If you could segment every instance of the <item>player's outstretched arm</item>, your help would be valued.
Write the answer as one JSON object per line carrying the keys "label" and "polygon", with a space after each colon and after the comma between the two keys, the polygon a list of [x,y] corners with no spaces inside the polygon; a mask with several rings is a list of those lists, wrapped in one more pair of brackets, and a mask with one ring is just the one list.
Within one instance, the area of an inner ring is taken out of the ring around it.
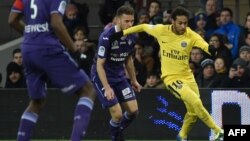
{"label": "player's outstretched arm", "polygon": [[141,25],[134,26],[122,31],[117,32],[113,33],[110,37],[110,40],[111,42],[119,39],[123,36],[126,35],[140,32],[145,31],[147,32],[148,26],[150,24],[139,24]]}
{"label": "player's outstretched arm", "polygon": [[127,29],[123,30],[123,35],[126,35],[134,33],[143,32],[143,31],[147,32],[149,28],[150,25],[148,24],[139,24],[141,25],[134,26]]}

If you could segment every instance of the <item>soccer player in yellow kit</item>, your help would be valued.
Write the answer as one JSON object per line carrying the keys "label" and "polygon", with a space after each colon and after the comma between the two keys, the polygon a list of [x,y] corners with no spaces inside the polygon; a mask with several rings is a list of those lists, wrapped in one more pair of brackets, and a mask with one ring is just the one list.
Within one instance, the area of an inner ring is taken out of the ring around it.
{"label": "soccer player in yellow kit", "polygon": [[197,120],[197,118],[201,119],[206,125],[214,131],[215,135],[215,141],[224,141],[224,131],[217,125],[208,112],[204,107],[200,98],[199,90],[196,82],[189,66],[190,54],[192,47],[199,47],[207,53],[211,55],[214,53],[213,47],[208,45],[208,43],[201,38],[198,34],[191,30],[188,26],[189,13],[185,8],[181,7],[177,7],[173,12],[171,16],[172,18],[172,25],[164,25],[160,24],[156,25],[143,24],[135,26],[114,34],[110,38],[111,40],[126,35],[133,33],[140,32],[144,31],[156,38],[160,46],[161,64],[161,70],[162,74],[161,77],[167,87],[167,89],[179,99],[183,101],[187,110],[184,119],[182,127],[177,137],[177,141],[186,141],[189,133],[193,125]]}

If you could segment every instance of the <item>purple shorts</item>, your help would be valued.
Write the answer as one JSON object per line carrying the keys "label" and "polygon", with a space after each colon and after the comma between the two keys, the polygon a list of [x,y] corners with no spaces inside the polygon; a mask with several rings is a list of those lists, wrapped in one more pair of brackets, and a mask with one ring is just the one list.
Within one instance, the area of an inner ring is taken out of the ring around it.
{"label": "purple shorts", "polygon": [[110,107],[118,103],[122,103],[128,101],[136,99],[135,93],[134,92],[131,86],[128,82],[128,81],[124,79],[125,80],[115,83],[111,83],[110,85],[113,90],[115,94],[115,98],[111,100],[107,100],[107,99],[104,95],[104,91],[102,83],[98,79],[93,82],[94,84],[94,86],[97,92],[97,96],[99,100],[104,108]]}
{"label": "purple shorts", "polygon": [[53,49],[54,46],[51,46],[51,48],[43,49],[30,52],[23,52],[23,65],[25,70],[25,74],[27,82],[27,87],[29,92],[29,96],[33,99],[38,99],[46,97],[46,89],[47,91],[46,83],[48,79],[56,88],[62,89],[60,90],[65,93],[71,94],[75,92],[81,88],[86,82],[91,80],[89,78],[83,70],[79,69],[76,63],[70,56],[68,52],[57,48]]}

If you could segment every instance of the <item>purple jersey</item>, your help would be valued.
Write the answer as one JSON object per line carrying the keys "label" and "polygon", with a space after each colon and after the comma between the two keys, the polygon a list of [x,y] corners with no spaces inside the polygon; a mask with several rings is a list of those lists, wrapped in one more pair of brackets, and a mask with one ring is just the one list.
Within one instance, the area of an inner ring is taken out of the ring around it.
{"label": "purple jersey", "polygon": [[51,14],[56,13],[63,15],[65,10],[66,4],[66,0],[16,0],[12,8],[12,12],[22,13],[24,17],[25,23],[24,40],[22,45],[23,63],[25,70],[25,74],[30,97],[33,99],[37,99],[45,97],[47,88],[45,83],[49,80],[54,87],[60,88],[63,92],[71,94],[74,93],[82,87],[85,83],[90,81],[87,75],[83,71],[79,69],[76,63],[70,56],[64,48],[57,37],[53,32],[50,22]]}
{"label": "purple jersey", "polygon": [[107,79],[109,83],[115,82],[119,82],[125,79],[125,61],[126,59],[133,50],[134,48],[135,36],[133,35],[129,35],[125,37],[123,37],[119,40],[117,40],[112,43],[110,43],[109,38],[111,34],[116,32],[115,30],[115,26],[113,26],[102,33],[99,38],[98,49],[94,63],[92,67],[92,70],[91,75],[93,80],[96,80],[94,79],[99,77],[98,76],[96,68],[96,59],[99,58],[105,58],[106,60],[104,67],[106,73]]}
{"label": "purple jersey", "polygon": [[24,16],[25,27],[24,34],[24,39],[23,44],[34,45],[41,45],[39,46],[28,46],[31,48],[27,48],[25,45],[22,49],[23,53],[24,52],[41,49],[39,47],[47,48],[51,47],[48,45],[58,45],[56,46],[60,48],[62,47],[58,46],[60,43],[59,39],[56,36],[51,29],[52,29],[50,23],[50,15],[54,13],[58,13],[62,15],[64,15],[65,9],[67,4],[66,0],[16,0],[12,8],[12,12],[22,13]]}

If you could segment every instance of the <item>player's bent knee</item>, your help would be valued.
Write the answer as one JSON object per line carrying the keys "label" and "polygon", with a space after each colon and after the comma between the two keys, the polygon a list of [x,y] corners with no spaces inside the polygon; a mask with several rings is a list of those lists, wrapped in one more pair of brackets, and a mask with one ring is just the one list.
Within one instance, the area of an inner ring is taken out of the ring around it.
{"label": "player's bent knee", "polygon": [[117,113],[112,115],[112,119],[117,122],[120,122],[121,121],[123,116],[122,113],[118,113],[117,111]]}
{"label": "player's bent knee", "polygon": [[121,109],[119,104],[115,104],[117,105],[113,105],[113,106],[109,108],[109,111],[113,120],[118,122],[122,119],[123,113],[122,114],[122,109]]}
{"label": "player's bent knee", "polygon": [[202,100],[199,100],[193,103],[195,104],[193,105],[197,115],[200,119],[204,119],[207,118],[206,115],[206,110],[203,105],[201,101]]}

